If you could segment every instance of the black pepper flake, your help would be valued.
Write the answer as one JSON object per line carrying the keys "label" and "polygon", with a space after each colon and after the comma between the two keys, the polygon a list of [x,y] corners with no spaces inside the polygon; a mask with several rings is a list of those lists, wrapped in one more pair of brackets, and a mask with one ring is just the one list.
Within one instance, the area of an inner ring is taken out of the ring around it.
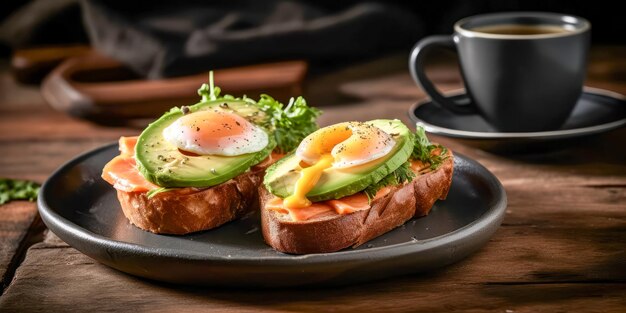
{"label": "black pepper flake", "polygon": [[181,109],[182,113],[185,115],[191,112],[190,111],[190,110],[188,106],[182,106]]}
{"label": "black pepper flake", "polygon": [[199,127],[196,127],[196,130],[197,132],[201,130],[200,129]]}

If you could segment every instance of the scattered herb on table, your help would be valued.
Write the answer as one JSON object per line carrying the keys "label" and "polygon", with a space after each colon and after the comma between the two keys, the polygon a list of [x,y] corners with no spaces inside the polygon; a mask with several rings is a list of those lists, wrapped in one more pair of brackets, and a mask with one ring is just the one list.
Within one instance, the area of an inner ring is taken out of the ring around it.
{"label": "scattered herb on table", "polygon": [[39,190],[39,186],[37,183],[29,181],[4,178],[0,178],[0,205],[8,202],[14,200],[27,200],[32,201],[36,200]]}

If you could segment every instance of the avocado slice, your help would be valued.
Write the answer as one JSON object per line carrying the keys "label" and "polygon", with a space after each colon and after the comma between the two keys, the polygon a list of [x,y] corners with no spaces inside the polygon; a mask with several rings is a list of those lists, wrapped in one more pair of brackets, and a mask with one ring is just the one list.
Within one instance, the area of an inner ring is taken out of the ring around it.
{"label": "avocado slice", "polygon": [[258,106],[243,99],[219,99],[221,100],[204,101],[188,107],[174,108],[149,125],[140,135],[135,150],[135,155],[139,171],[149,181],[162,187],[208,187],[220,184],[244,172],[267,157],[272,151],[276,145],[273,136],[269,136],[269,144],[262,150],[257,152],[235,156],[202,155],[196,156],[186,155],[180,152],[177,147],[165,140],[162,134],[164,129],[187,112],[191,113],[204,110],[221,110],[237,114],[247,119],[258,126],[266,119],[266,115]]}
{"label": "avocado slice", "polygon": [[[324,170],[320,179],[313,189],[307,194],[307,198],[314,202],[341,198],[358,192],[379,181],[408,160],[413,149],[413,136],[409,129],[399,120],[387,120],[382,119],[366,122],[381,129],[392,136],[396,142],[395,146],[386,156],[358,166],[343,169],[331,168]],[[292,194],[296,182],[300,175],[300,159],[292,153],[286,156],[268,168],[264,180],[265,187],[273,194],[282,198],[286,198]]]}

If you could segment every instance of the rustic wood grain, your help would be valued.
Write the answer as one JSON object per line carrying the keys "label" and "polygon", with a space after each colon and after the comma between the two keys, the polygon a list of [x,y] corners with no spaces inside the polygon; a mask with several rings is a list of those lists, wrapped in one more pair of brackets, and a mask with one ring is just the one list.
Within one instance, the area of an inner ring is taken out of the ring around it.
{"label": "rustic wood grain", "polygon": [[[517,155],[500,155],[476,149],[447,138],[432,136],[432,139],[481,162],[501,180],[508,194],[509,203],[504,223],[487,245],[476,254],[457,264],[435,272],[340,288],[256,290],[185,287],[142,280],[108,268],[81,254],[49,232],[43,241],[29,248],[23,263],[18,267],[12,282],[0,298],[0,312],[109,311],[193,312],[202,311],[237,312],[318,312],[325,311],[348,312],[360,311],[427,312],[457,311],[476,312],[626,312],[626,145],[626,127],[555,151],[530,151]],[[0,175],[42,181],[58,166],[76,154],[116,139],[120,134],[136,134],[142,127],[105,127],[67,117],[48,108],[35,91],[15,86],[0,73]],[[308,101],[325,109],[319,123],[325,125],[346,120],[380,118],[399,118],[408,124],[407,107],[425,95],[414,84],[406,72],[406,58],[395,56],[311,78],[306,87]],[[626,60],[626,47],[610,47],[593,50],[588,85],[626,93],[626,74],[622,65]],[[430,70],[441,90],[452,90],[460,87],[458,72],[446,62],[433,65]]]}
{"label": "rustic wood grain", "polygon": [[9,283],[25,248],[31,243],[40,240],[37,235],[43,230],[43,225],[37,215],[37,211],[35,203],[26,201],[13,201],[0,206],[0,293]]}
{"label": "rustic wood grain", "polygon": [[[409,276],[356,286],[325,289],[232,290],[228,289],[183,287],[151,282],[134,278],[101,265],[51,236],[45,242],[31,247],[8,292],[0,299],[0,307],[7,311],[67,311],[77,306],[86,311],[114,311],[124,308],[134,307],[142,311],[179,311],[216,310],[221,312],[284,311],[320,312],[325,311],[349,312],[354,311],[413,311],[417,309],[434,312],[456,310],[479,311],[489,310],[522,312],[551,311],[570,311],[585,308],[585,312],[617,312],[626,305],[626,257],[622,248],[626,243],[626,231],[623,227],[626,215],[622,209],[595,219],[589,219],[594,210],[582,205],[575,216],[566,208],[553,213],[541,208],[524,216],[510,212],[505,223],[486,247],[473,256],[458,264],[433,273]],[[574,220],[562,225],[554,225],[554,217]],[[62,290],[51,286],[65,286]]]}

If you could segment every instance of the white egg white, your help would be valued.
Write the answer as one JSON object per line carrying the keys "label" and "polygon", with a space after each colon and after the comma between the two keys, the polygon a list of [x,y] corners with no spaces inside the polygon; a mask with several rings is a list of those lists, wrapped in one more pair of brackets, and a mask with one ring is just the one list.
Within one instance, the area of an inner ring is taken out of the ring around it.
{"label": "white egg white", "polygon": [[[296,155],[302,160],[310,164],[314,164],[320,159],[321,155],[316,149],[320,149],[310,145],[328,135],[348,128],[352,131],[352,135],[343,141],[336,143],[330,152],[334,159],[331,167],[338,168],[348,168],[367,163],[385,156],[390,153],[396,143],[394,139],[387,133],[373,126],[360,122],[347,122],[329,126],[319,130],[306,137],[296,150]],[[361,152],[366,152],[366,155],[356,158],[350,156]],[[368,136],[363,139],[362,136]],[[374,138],[374,143],[371,142]]]}
{"label": "white egg white", "polygon": [[215,146],[203,146],[194,140],[197,133],[188,127],[182,124],[179,118],[162,131],[164,139],[181,150],[196,153],[194,154],[205,155],[236,156],[261,151],[268,145],[269,141],[268,134],[261,128],[253,124],[248,122],[250,124],[246,132],[240,135],[221,137]]}

